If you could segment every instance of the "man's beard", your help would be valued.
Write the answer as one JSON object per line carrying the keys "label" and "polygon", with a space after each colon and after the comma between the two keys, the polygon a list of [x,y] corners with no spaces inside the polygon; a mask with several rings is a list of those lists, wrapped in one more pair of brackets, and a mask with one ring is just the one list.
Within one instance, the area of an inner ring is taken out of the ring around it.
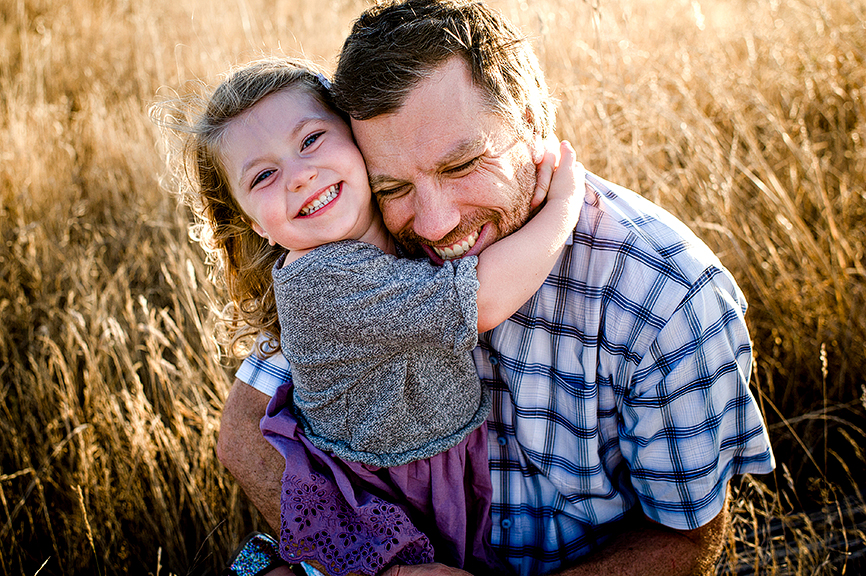
{"label": "man's beard", "polygon": [[536,183],[535,165],[530,162],[526,162],[514,177],[517,187],[516,193],[512,195],[510,205],[502,211],[483,208],[479,208],[471,214],[463,216],[458,227],[441,239],[433,243],[414,233],[412,229],[404,230],[395,235],[396,239],[409,254],[419,257],[426,255],[420,245],[433,245],[442,246],[454,243],[464,238],[487,223],[492,223],[495,228],[497,241],[509,235],[518,229],[529,220],[531,208],[530,204],[533,196]]}

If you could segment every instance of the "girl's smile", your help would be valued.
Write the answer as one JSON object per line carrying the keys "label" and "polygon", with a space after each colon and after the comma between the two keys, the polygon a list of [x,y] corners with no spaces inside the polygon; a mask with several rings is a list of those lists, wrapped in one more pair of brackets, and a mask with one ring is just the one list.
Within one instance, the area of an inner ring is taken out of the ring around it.
{"label": "girl's smile", "polygon": [[300,87],[293,87],[270,94],[244,113],[233,119],[226,127],[219,154],[234,196],[255,232],[273,244],[277,244],[291,251],[293,259],[320,245],[347,239],[361,240],[386,249],[390,242],[379,212],[372,200],[365,164],[348,126],[341,117],[321,103],[314,95]]}
{"label": "girl's smile", "polygon": [[331,186],[303,207],[299,213],[299,217],[311,216],[330,206],[330,204],[336,200],[342,187],[342,183]]}

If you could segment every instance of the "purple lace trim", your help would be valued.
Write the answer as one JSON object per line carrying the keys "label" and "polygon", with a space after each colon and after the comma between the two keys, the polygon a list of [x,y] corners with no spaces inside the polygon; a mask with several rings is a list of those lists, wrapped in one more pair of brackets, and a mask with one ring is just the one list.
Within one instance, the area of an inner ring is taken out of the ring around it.
{"label": "purple lace trim", "polygon": [[412,565],[433,562],[433,549],[428,538],[415,527],[402,509],[375,496],[370,496],[365,504],[352,508],[335,485],[319,474],[312,473],[306,478],[286,474],[283,479],[283,496],[281,500],[281,556],[292,563],[313,559],[321,563],[331,575],[340,576],[353,572],[374,575],[393,564]]}

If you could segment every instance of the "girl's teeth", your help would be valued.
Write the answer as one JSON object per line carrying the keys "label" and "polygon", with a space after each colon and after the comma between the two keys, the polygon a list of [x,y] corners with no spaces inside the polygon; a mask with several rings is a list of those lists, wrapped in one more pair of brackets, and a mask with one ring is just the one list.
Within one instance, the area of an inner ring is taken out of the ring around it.
{"label": "girl's teeth", "polygon": [[300,216],[307,216],[317,211],[332,201],[337,196],[338,190],[338,185],[333,185],[321,195],[306,206],[300,211]]}

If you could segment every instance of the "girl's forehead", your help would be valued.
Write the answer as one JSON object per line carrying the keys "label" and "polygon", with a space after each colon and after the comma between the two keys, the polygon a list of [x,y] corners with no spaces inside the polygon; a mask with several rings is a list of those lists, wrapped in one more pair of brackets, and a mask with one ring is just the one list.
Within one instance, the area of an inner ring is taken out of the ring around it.
{"label": "girl's forehead", "polygon": [[324,104],[313,90],[303,84],[284,88],[274,92],[262,98],[247,110],[238,116],[236,119],[249,121],[252,117],[263,116],[269,116],[274,124],[284,124],[300,117],[309,118],[332,119],[339,116],[328,105]]}
{"label": "girl's forehead", "polygon": [[230,139],[240,131],[251,129],[264,132],[285,131],[291,124],[296,124],[300,118],[328,117],[329,112],[309,90],[292,87],[287,87],[269,94],[263,97],[228,122],[224,130],[223,139]]}

